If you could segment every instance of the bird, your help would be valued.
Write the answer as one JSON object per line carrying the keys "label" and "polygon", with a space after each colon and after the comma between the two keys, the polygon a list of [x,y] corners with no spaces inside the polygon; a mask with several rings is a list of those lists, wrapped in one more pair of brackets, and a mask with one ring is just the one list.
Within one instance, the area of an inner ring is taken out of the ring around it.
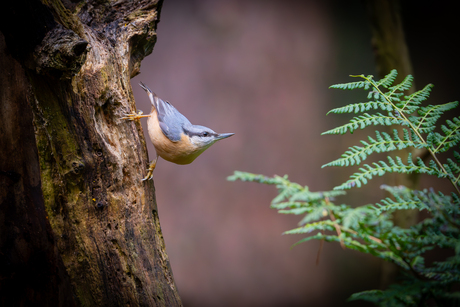
{"label": "bird", "polygon": [[148,172],[143,181],[152,179],[154,170],[159,156],[167,161],[181,165],[190,164],[203,152],[216,142],[234,135],[234,133],[217,133],[207,127],[199,125],[194,125],[172,105],[167,101],[161,99],[141,81],[140,86],[146,91],[152,105],[150,114],[144,115],[142,111],[124,114],[123,119],[134,121],[141,118],[148,117],[147,125],[150,138],[154,146],[156,153],[155,159],[149,163]]}

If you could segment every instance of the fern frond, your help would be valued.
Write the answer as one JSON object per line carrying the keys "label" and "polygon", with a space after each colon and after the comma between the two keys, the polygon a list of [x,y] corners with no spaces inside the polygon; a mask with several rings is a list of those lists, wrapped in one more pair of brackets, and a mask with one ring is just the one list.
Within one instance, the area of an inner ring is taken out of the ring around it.
{"label": "fern frond", "polygon": [[343,243],[345,247],[351,249],[366,253],[370,253],[368,246],[359,242],[348,237],[341,237],[334,235],[325,235],[321,233],[318,233],[318,234],[304,238],[295,243],[293,246],[295,246],[301,243],[316,239],[317,240],[323,240],[327,242],[339,242]]}
{"label": "fern frond", "polygon": [[445,235],[442,233],[428,233],[425,235],[421,234],[423,235],[418,234],[418,235],[412,238],[408,238],[407,241],[410,243],[416,243],[416,246],[422,246],[422,244],[425,248],[429,246],[437,246],[441,248],[446,248],[446,249],[450,248],[455,247],[456,244],[458,244],[458,238],[454,238],[450,236]]}
{"label": "fern frond", "polygon": [[362,206],[355,208],[349,209],[343,212],[342,217],[342,224],[344,228],[353,229],[358,229],[360,223],[367,219],[369,215],[371,215],[375,214],[375,210],[373,206],[372,205],[368,205],[366,206]]}
{"label": "fern frond", "polygon": [[290,214],[299,215],[309,213],[311,212],[313,208],[305,207],[304,206],[302,207],[287,209],[278,210],[278,213],[283,214]]}
{"label": "fern frond", "polygon": [[427,209],[425,205],[425,204],[416,199],[404,200],[398,197],[395,201],[390,198],[385,198],[380,201],[384,204],[382,205],[378,204],[380,203],[375,204],[380,208],[376,210],[378,215],[385,211],[403,210],[414,209],[418,209],[420,210]]}
{"label": "fern frond", "polygon": [[371,254],[387,261],[395,263],[407,270],[409,269],[408,264],[399,256],[395,253],[391,251],[381,251],[377,250],[373,247],[362,243],[347,236],[324,235],[320,233],[312,237],[308,237],[301,240],[294,245],[313,239],[322,239],[328,242],[339,242],[343,244],[347,248],[361,252]]}
{"label": "fern frond", "polygon": [[371,82],[367,80],[372,80],[373,76],[370,75],[366,77],[363,75],[351,75],[351,77],[360,77],[366,79],[363,81],[351,82],[332,85],[328,88],[340,89],[345,90],[352,90],[358,88],[363,88],[364,90],[368,90],[371,86]]}
{"label": "fern frond", "polygon": [[427,145],[421,142],[415,137],[413,141],[409,136],[409,133],[407,129],[403,129],[403,140],[398,136],[398,132],[395,128],[393,131],[393,138],[388,133],[376,131],[376,139],[368,137],[369,142],[361,141],[364,146],[357,146],[349,147],[349,150],[344,153],[341,158],[333,161],[322,166],[322,167],[333,166],[349,166],[358,165],[367,158],[370,154],[374,153],[391,152],[389,151],[400,150],[409,147],[419,148],[418,149],[427,147]]}
{"label": "fern frond", "polygon": [[458,270],[453,270],[455,271],[435,272],[423,274],[426,276],[424,277],[430,278],[441,281],[442,284],[447,284],[456,283],[460,282],[460,271]]}
{"label": "fern frond", "polygon": [[385,88],[389,88],[394,82],[398,74],[396,69],[393,69],[393,70],[383,78],[376,82],[376,85],[377,87],[382,86]]}
{"label": "fern frond", "polygon": [[432,84],[428,84],[421,90],[415,92],[408,96],[407,97],[406,95],[404,100],[398,103],[396,103],[396,107],[402,112],[406,114],[411,114],[418,110],[420,104],[428,98],[430,94],[433,87],[433,85]]}
{"label": "fern frond", "polygon": [[262,183],[276,186],[279,194],[272,200],[271,207],[279,210],[289,208],[298,208],[306,206],[310,206],[318,202],[324,201],[326,198],[331,200],[338,196],[346,194],[344,191],[331,191],[311,192],[307,186],[302,186],[296,183],[289,181],[288,176],[286,175],[282,177],[276,175],[272,177],[269,177],[261,175],[238,171],[234,171],[234,174],[228,177],[227,180],[232,181],[240,180],[241,181]]}
{"label": "fern frond", "polygon": [[[385,190],[391,194],[394,198],[394,200],[388,197],[381,200],[382,204],[378,203],[376,205],[377,214],[380,214],[385,211],[401,210],[412,209],[425,210],[430,210],[430,207],[418,196],[426,196],[424,195],[418,195],[411,190],[405,187],[394,187],[383,185],[380,188]],[[421,197],[424,199],[427,197]]]}
{"label": "fern frond", "polygon": [[381,301],[384,294],[384,291],[380,290],[365,290],[367,291],[363,291],[352,294],[349,298],[348,301],[360,300],[364,300],[370,302],[377,303]]}
{"label": "fern frond", "polygon": [[314,208],[309,214],[305,215],[305,217],[297,224],[300,226],[302,226],[313,221],[319,220],[320,219],[326,215],[327,215],[327,210],[322,206],[321,206]]}
{"label": "fern frond", "polygon": [[301,202],[289,201],[285,201],[287,202],[282,202],[272,203],[270,207],[274,209],[281,210],[293,209],[305,207],[305,203]]}
{"label": "fern frond", "polygon": [[460,141],[460,118],[456,117],[451,120],[446,121],[447,126],[442,124],[441,129],[445,135],[443,136],[439,133],[432,133],[428,136],[427,141],[432,147],[434,153],[444,152],[457,145]]}
{"label": "fern frond", "polygon": [[313,192],[309,191],[308,187],[303,187],[302,190],[297,193],[292,195],[289,200],[292,201],[298,202],[298,201],[310,203],[316,202],[320,200],[324,200],[325,198],[332,199],[333,199],[338,196],[342,195],[346,194],[345,193],[337,191],[327,191]]}
{"label": "fern frond", "polygon": [[392,251],[385,251],[380,253],[379,253],[375,256],[377,256],[382,259],[387,261],[392,262],[407,270],[411,269],[410,268],[409,265],[405,262],[403,258],[396,253]]}
{"label": "fern frond", "polygon": [[452,159],[448,158],[447,160],[447,164],[443,164],[444,168],[449,175],[450,175],[455,179],[456,174],[459,174],[460,172],[460,165],[453,161]]}
{"label": "fern frond", "polygon": [[431,132],[435,129],[435,125],[437,121],[445,111],[447,111],[457,107],[458,102],[452,102],[444,104],[436,105],[431,105],[424,107],[419,108],[418,111],[419,116],[412,116],[408,118],[416,128],[414,129],[420,133],[427,133]]}
{"label": "fern frond", "polygon": [[424,271],[429,272],[446,271],[459,270],[460,268],[460,256],[454,256],[448,258],[444,261],[437,261],[433,263],[433,267],[432,268],[428,268]]}
{"label": "fern frond", "polygon": [[379,290],[369,290],[353,294],[348,300],[350,301],[357,300],[365,300],[376,304],[379,306],[403,307],[423,305],[424,301],[422,301],[426,295],[424,292],[429,292],[425,289],[430,289],[430,283],[412,278],[409,277],[409,280],[396,284],[392,284],[385,291]]}
{"label": "fern frond", "polygon": [[427,167],[422,160],[418,158],[418,166],[412,162],[412,156],[409,154],[408,163],[406,166],[400,157],[396,157],[396,162],[392,157],[387,157],[389,165],[383,161],[381,161],[372,163],[373,166],[366,164],[362,168],[358,169],[361,171],[350,176],[351,179],[341,185],[334,188],[334,190],[338,190],[349,189],[354,186],[361,187],[361,185],[365,185],[371,179],[375,176],[382,176],[386,173],[407,173],[409,174],[415,172],[422,174],[436,175],[440,178],[444,178],[448,176],[437,167],[435,162],[431,160]]}
{"label": "fern frond", "polygon": [[363,112],[371,110],[375,110],[380,109],[384,111],[388,111],[390,112],[394,110],[394,109],[393,105],[385,101],[382,102],[378,101],[368,101],[370,102],[360,103],[350,104],[343,107],[337,108],[331,110],[326,114],[333,113],[337,114],[350,113],[356,113]]}
{"label": "fern frond", "polygon": [[[349,104],[343,107],[334,109],[328,113],[361,113],[347,124],[325,132],[322,134],[342,134],[373,125],[389,126],[395,124],[402,126],[403,136],[394,129],[392,134],[377,131],[357,146],[352,146],[338,159],[322,166],[340,166],[359,165],[373,153],[380,153],[409,148],[426,149],[431,157],[426,163],[419,156],[413,161],[411,153],[404,162],[399,156],[363,165],[346,182],[334,188],[334,191],[312,192],[307,187],[289,181],[287,177],[269,177],[236,171],[228,180],[253,181],[277,186],[278,194],[273,200],[271,206],[284,214],[304,215],[297,228],[284,232],[284,234],[300,234],[305,236],[293,246],[311,240],[319,240],[339,243],[344,247],[375,256],[394,263],[404,269],[405,281],[392,285],[385,291],[374,290],[355,294],[350,299],[363,299],[374,302],[381,306],[418,306],[430,301],[446,303],[460,299],[460,292],[448,291],[460,282],[460,151],[453,151],[453,157],[446,157],[440,161],[438,154],[460,145],[460,117],[453,118],[440,127],[435,127],[443,113],[458,106],[458,102],[423,107],[421,103],[427,99],[433,86],[429,84],[421,90],[407,96],[403,93],[412,86],[413,78],[409,75],[401,83],[393,85],[398,72],[394,71],[379,81],[374,81],[372,76],[357,75],[362,81],[334,85],[330,88],[351,89],[361,88],[368,91],[368,102]],[[375,176],[381,176],[387,173],[427,174],[450,179],[457,192],[445,195],[432,189],[414,190],[403,187],[381,186],[391,194],[376,204],[353,208],[346,205],[336,205],[332,203],[334,197],[344,194],[343,190],[363,185]],[[408,209],[427,210],[426,218],[409,228],[396,227],[392,220],[392,212]],[[437,248],[454,250],[454,256],[437,262],[425,261],[426,252]]]}
{"label": "fern frond", "polygon": [[256,182],[265,184],[286,185],[290,183],[286,174],[283,178],[278,176],[270,177],[264,176],[262,175],[249,173],[247,172],[235,171],[233,175],[227,177],[228,182],[229,181],[235,181],[237,180],[251,182]]}
{"label": "fern frond", "polygon": [[328,220],[322,220],[324,221],[320,221],[313,223],[312,223],[290,230],[284,232],[283,234],[301,234],[310,233],[315,230],[326,231],[332,231],[336,228],[334,228],[334,224],[332,221]]}
{"label": "fern frond", "polygon": [[278,189],[279,194],[272,200],[272,204],[278,203],[284,201],[282,200],[289,199],[293,195],[300,193],[308,192],[308,187],[303,187],[296,183],[290,182],[287,175],[281,177],[276,175],[273,177],[269,177],[261,175],[249,173],[247,172],[235,171],[233,175],[227,177],[227,181],[234,181],[239,180],[249,182],[254,182],[272,185],[276,185]]}
{"label": "fern frond", "polygon": [[382,125],[387,126],[399,124],[399,125],[408,126],[409,124],[400,118],[390,115],[384,115],[380,113],[372,114],[364,113],[363,115],[352,118],[349,123],[327,131],[322,133],[322,135],[329,134],[345,134],[348,130],[351,133],[358,128],[363,129],[368,126],[373,125]]}
{"label": "fern frond", "polygon": [[387,96],[391,96],[397,92],[402,92],[410,89],[413,83],[413,76],[411,75],[407,75],[402,82],[394,86],[389,87],[389,91],[390,90],[388,93],[385,93],[389,95]]}

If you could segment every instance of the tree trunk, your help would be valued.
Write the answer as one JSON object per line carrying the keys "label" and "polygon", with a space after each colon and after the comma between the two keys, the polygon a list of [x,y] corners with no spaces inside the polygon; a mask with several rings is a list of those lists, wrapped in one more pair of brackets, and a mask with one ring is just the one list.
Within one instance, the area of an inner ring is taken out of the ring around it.
{"label": "tree trunk", "polygon": [[[138,74],[141,60],[152,51],[156,38],[156,30],[162,1],[92,1],[76,2],[61,0],[7,1],[0,9],[0,30],[4,36],[7,49],[1,48],[2,64],[1,100],[2,121],[1,126],[0,178],[2,186],[0,204],[0,240],[1,256],[0,285],[2,289],[13,279],[17,283],[15,288],[28,294],[29,298],[2,290],[0,303],[5,302],[69,306],[73,304],[85,306],[180,306],[181,302],[174,283],[160,227],[155,199],[153,181],[142,182],[148,162],[147,152],[140,123],[121,120],[122,115],[136,109],[129,79]],[[47,281],[41,289],[27,281],[29,273],[37,275],[37,280]],[[5,66],[3,53],[9,53],[15,59]],[[32,262],[30,255],[45,254]],[[23,263],[31,272],[21,272]]]}
{"label": "tree trunk", "polygon": [[413,74],[411,62],[403,28],[399,0],[368,0],[367,5],[372,34],[372,45],[376,63],[377,73],[381,79],[393,69],[398,69],[398,76],[395,82],[400,82],[409,74]]}
{"label": "tree trunk", "polygon": [[[411,62],[403,28],[399,2],[398,0],[368,0],[367,5],[372,34],[372,45],[375,57],[377,71],[379,78],[383,78],[387,74],[393,69],[397,69],[398,75],[395,84],[402,82],[407,75],[413,74]],[[412,189],[417,188],[419,178],[418,174],[402,174],[394,173],[389,176],[386,184],[393,186],[403,185]],[[394,213],[394,224],[403,228],[407,228],[413,225],[417,222],[418,210],[399,210]],[[395,281],[398,270],[396,265],[387,262],[383,262],[381,278],[381,287],[386,288]],[[415,152],[409,148],[395,152],[390,153],[391,157],[400,156],[405,162],[410,152],[414,157],[417,155],[424,155],[422,151]],[[415,83],[407,93],[407,94],[414,93]],[[400,131],[401,136],[401,126],[396,126],[391,129],[396,129]]]}
{"label": "tree trunk", "polygon": [[0,66],[2,71],[0,78],[0,184],[0,306],[16,306],[33,304],[39,306],[75,306],[70,281],[56,246],[50,225],[46,218],[45,206],[41,190],[40,171],[34,132],[32,124],[32,112],[28,102],[31,98],[28,87],[28,82],[21,65],[7,53],[3,36],[0,32]]}

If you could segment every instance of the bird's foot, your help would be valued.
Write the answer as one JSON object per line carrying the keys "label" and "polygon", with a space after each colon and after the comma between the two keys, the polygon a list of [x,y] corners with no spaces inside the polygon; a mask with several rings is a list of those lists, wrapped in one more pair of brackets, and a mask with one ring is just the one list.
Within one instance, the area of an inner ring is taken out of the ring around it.
{"label": "bird's foot", "polygon": [[158,157],[156,159],[152,161],[149,165],[147,176],[143,179],[141,180],[144,181],[149,180],[153,178],[153,172],[156,166],[157,161]]}
{"label": "bird's foot", "polygon": [[144,117],[148,117],[151,115],[143,115],[143,111],[140,110],[139,109],[137,114],[136,112],[124,114],[124,117],[120,118],[122,119],[131,120],[131,121],[139,119]]}

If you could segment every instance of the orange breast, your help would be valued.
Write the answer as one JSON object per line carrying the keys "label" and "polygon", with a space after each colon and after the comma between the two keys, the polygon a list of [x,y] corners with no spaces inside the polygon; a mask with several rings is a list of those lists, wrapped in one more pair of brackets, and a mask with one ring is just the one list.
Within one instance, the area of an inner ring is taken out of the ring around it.
{"label": "orange breast", "polygon": [[201,149],[191,143],[189,137],[184,134],[181,135],[181,139],[177,142],[173,142],[164,135],[159,125],[156,109],[152,108],[151,116],[148,119],[148,133],[158,155],[168,161],[178,164],[188,164],[194,161],[205,149]]}

